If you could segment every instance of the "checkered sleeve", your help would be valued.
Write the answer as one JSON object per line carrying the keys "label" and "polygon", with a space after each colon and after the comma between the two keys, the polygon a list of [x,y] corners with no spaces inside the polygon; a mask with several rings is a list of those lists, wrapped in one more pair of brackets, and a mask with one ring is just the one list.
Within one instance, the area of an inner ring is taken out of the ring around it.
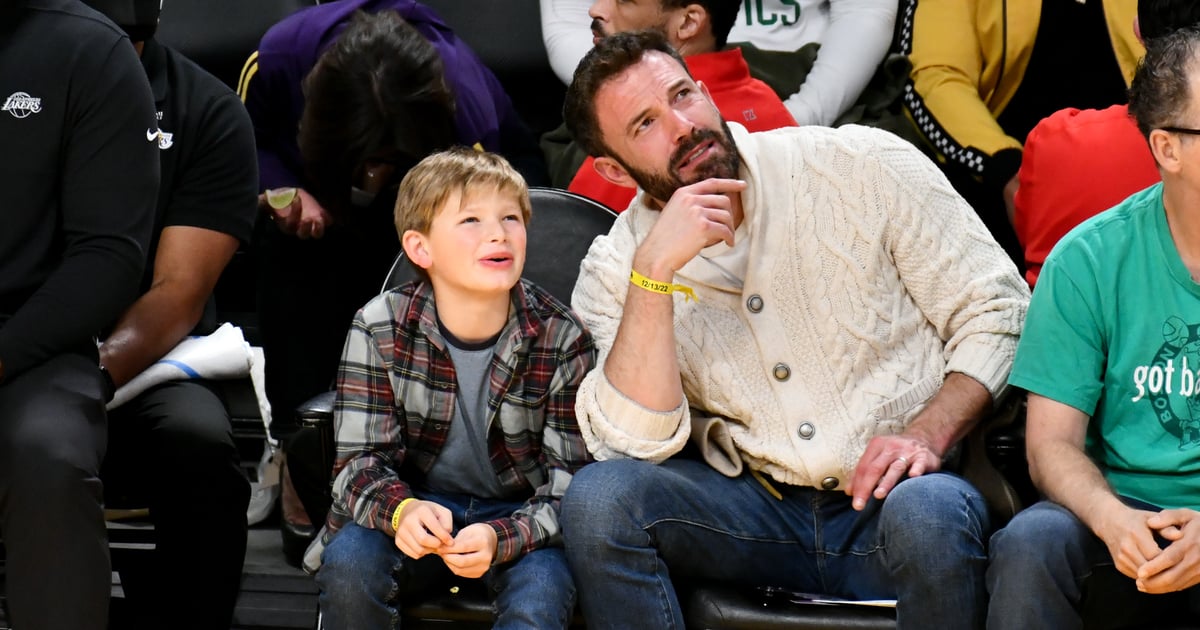
{"label": "checkered sleeve", "polygon": [[531,375],[549,381],[545,398],[540,453],[532,452],[545,472],[545,479],[526,503],[510,517],[490,522],[499,537],[494,563],[499,564],[511,561],[526,553],[545,546],[562,545],[558,516],[559,505],[574,473],[592,460],[584,442],[575,414],[575,398],[580,383],[595,364],[595,347],[591,336],[573,314],[565,312],[549,321],[550,330],[545,346],[533,350],[529,362]]}
{"label": "checkered sleeve", "polygon": [[411,496],[411,489],[396,475],[405,455],[403,427],[389,377],[392,366],[385,357],[391,355],[395,340],[391,318],[385,313],[371,322],[369,309],[375,306],[382,308],[386,302],[378,301],[370,304],[356,315],[347,337],[338,373],[334,410],[337,447],[333,493],[335,516],[351,519],[361,526],[392,533],[391,516],[401,501]]}

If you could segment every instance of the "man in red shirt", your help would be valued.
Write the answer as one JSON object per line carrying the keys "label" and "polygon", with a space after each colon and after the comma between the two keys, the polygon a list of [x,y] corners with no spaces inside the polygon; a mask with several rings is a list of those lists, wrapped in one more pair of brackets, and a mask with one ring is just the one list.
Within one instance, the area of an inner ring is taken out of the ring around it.
{"label": "man in red shirt", "polygon": [[[1099,110],[1067,108],[1052,114],[1037,124],[1026,139],[1015,201],[1014,228],[1024,252],[1027,282],[1033,287],[1046,257],[1061,237],[1086,219],[1117,204],[1131,194],[1159,181],[1159,174],[1146,142],[1124,104]],[[1200,4],[1189,0],[1140,0],[1134,29],[1140,40],[1150,40],[1185,26],[1200,23]]]}
{"label": "man in red shirt", "polygon": [[1069,108],[1061,110],[1042,120],[1027,137],[1015,201],[1014,227],[1024,252],[1026,266],[1025,277],[1031,288],[1035,285],[1043,262],[1060,238],[1084,220],[1116,204],[1131,194],[1159,181],[1159,174],[1144,138],[1129,115],[1127,105],[1116,105],[1102,110]]}

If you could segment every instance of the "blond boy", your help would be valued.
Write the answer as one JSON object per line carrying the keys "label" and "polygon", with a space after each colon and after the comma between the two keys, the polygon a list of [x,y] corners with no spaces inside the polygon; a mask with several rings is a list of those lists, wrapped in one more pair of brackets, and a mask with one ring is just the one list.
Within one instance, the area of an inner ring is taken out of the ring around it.
{"label": "blond boy", "polygon": [[339,370],[335,408],[337,447],[333,496],[318,581],[325,629],[398,628],[403,597],[459,578],[486,578],[495,597],[496,627],[566,627],[574,604],[574,589],[561,548],[557,508],[574,472],[590,460],[573,413],[577,387],[596,359],[591,337],[568,307],[522,278],[530,203],[525,181],[501,156],[459,148],[427,157],[404,177],[397,200],[394,220],[406,255],[422,278],[376,297],[357,313],[347,338]]}

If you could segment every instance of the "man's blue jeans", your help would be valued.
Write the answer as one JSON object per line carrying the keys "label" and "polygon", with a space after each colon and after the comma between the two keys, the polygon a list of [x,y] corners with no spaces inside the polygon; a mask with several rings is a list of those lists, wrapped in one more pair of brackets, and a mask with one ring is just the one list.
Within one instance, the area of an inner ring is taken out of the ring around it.
{"label": "man's blue jeans", "polygon": [[[987,582],[991,597],[988,618],[988,629],[1040,629],[1067,630],[1084,627],[1083,615],[1086,610],[1089,626],[1118,627],[1135,623],[1141,627],[1155,627],[1156,622],[1171,623],[1171,616],[1189,614],[1193,620],[1200,612],[1200,587],[1193,587],[1179,593],[1151,595],[1137,591],[1135,582],[1117,571],[1106,545],[1066,508],[1049,501],[1042,501],[1017,514],[1007,526],[994,534],[990,542],[990,564],[987,573]],[[1137,503],[1138,508],[1159,511],[1156,507]]]}
{"label": "man's blue jeans", "polygon": [[898,598],[898,620],[901,628],[950,630],[982,627],[987,602],[984,581],[988,519],[983,497],[961,477],[937,473],[902,481],[882,504],[873,501],[864,512],[854,511],[845,493],[776,484],[783,500],[776,499],[750,474],[730,479],[700,461],[673,459],[659,465],[637,460],[612,460],[589,465],[576,474],[560,506],[568,562],[575,577],[588,630],[639,628],[681,629],[685,626],[672,578],[703,578],[747,585],[768,585],[858,599]]}
{"label": "man's blue jeans", "polygon": [[[316,576],[324,630],[393,630],[401,627],[400,611],[404,598],[447,586],[456,579],[439,557],[431,554],[417,560],[406,557],[396,546],[393,538],[382,532],[349,523],[336,534],[323,553],[321,567]],[[494,598],[495,629],[518,628],[543,629],[567,628],[574,608],[575,590],[562,548],[546,547],[524,555],[511,563],[493,567],[483,578]],[[464,526],[510,515],[520,507],[520,503],[476,499],[464,496],[422,493],[418,497],[445,505],[453,513],[455,533]]]}

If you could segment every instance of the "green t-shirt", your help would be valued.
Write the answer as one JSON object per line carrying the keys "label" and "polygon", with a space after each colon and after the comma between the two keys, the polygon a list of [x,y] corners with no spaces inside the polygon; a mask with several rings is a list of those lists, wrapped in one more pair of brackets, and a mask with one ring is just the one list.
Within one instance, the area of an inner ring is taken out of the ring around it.
{"label": "green t-shirt", "polygon": [[1172,240],[1162,203],[1161,183],[1132,196],[1115,207],[1083,223],[1063,238],[1049,255],[1035,288],[1009,383],[1090,414],[1086,449],[1117,493],[1166,508],[1181,507],[1200,509],[1200,286],[1193,282]]}

